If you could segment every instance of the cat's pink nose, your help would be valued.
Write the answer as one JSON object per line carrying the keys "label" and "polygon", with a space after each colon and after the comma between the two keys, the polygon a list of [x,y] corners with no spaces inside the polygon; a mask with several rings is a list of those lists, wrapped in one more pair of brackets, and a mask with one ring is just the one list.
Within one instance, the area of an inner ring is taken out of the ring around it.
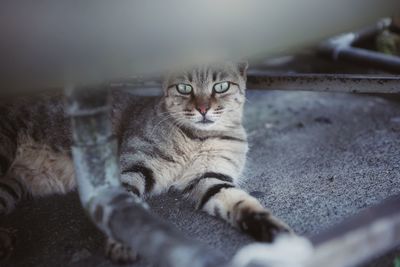
{"label": "cat's pink nose", "polygon": [[200,105],[195,108],[203,115],[205,115],[209,109],[209,106],[205,105]]}

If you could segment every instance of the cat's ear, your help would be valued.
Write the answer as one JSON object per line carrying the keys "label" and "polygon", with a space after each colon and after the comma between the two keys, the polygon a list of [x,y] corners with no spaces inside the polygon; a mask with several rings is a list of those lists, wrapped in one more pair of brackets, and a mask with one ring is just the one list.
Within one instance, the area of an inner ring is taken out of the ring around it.
{"label": "cat's ear", "polygon": [[237,63],[237,67],[239,72],[241,76],[246,76],[246,74],[248,67],[249,66],[247,61],[241,61]]}

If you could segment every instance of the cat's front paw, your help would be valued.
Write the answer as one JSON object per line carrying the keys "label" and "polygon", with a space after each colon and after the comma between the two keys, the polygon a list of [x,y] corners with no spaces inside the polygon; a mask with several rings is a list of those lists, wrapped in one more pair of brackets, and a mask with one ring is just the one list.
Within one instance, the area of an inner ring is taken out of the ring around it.
{"label": "cat's front paw", "polygon": [[16,240],[15,233],[14,231],[8,229],[0,228],[0,261],[3,260],[7,259],[12,253],[14,249]]}
{"label": "cat's front paw", "polygon": [[243,210],[241,214],[241,218],[238,222],[240,229],[244,232],[250,235],[259,241],[271,242],[280,234],[286,233],[288,234],[293,232],[287,225],[271,215],[268,211],[259,211]]}
{"label": "cat's front paw", "polygon": [[131,263],[132,263],[138,260],[138,256],[136,252],[129,247],[126,246],[116,241],[109,239],[108,238],[106,245],[106,256],[112,260],[112,261],[120,264]]}

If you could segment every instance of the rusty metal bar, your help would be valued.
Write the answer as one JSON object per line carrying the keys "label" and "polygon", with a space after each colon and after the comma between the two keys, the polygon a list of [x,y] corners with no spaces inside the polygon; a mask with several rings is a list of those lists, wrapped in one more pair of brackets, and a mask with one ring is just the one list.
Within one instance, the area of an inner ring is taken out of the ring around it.
{"label": "rusty metal bar", "polygon": [[249,72],[248,77],[247,86],[249,89],[268,90],[282,90],[295,91],[299,90],[304,91],[339,92],[344,93],[400,93],[400,76],[385,76],[363,75],[341,74],[272,74],[267,72],[254,70]]}

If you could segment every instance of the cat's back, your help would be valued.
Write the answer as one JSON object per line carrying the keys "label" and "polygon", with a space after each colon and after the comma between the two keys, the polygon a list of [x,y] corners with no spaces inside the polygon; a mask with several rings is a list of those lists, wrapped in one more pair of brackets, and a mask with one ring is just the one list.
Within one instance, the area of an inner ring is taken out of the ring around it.
{"label": "cat's back", "polygon": [[[31,138],[37,142],[50,145],[55,148],[69,149],[71,142],[71,133],[69,117],[65,110],[64,103],[64,97],[62,92],[44,92],[39,94],[24,96],[15,96],[0,100],[0,133],[7,134],[8,136],[17,138],[22,136]],[[118,90],[112,91],[112,109],[110,114],[115,132],[119,134],[128,129],[141,129],[146,123],[150,119],[155,116],[155,107],[160,102],[160,97],[150,97],[136,96],[128,91]]]}
{"label": "cat's back", "polygon": [[159,118],[161,100],[161,96],[138,96],[129,91],[119,90],[114,90],[112,93],[112,113],[111,113],[114,130],[118,138],[123,138],[124,135],[137,136],[142,136],[145,134],[145,130],[149,125],[153,125]]}
{"label": "cat's back", "polygon": [[45,92],[34,95],[16,96],[5,98],[0,101],[0,133],[8,135],[11,138],[18,138],[25,137],[33,139],[40,143],[50,144],[54,147],[66,147],[70,146],[70,137],[69,122],[64,110],[63,99],[62,93],[58,92],[49,93]]}

